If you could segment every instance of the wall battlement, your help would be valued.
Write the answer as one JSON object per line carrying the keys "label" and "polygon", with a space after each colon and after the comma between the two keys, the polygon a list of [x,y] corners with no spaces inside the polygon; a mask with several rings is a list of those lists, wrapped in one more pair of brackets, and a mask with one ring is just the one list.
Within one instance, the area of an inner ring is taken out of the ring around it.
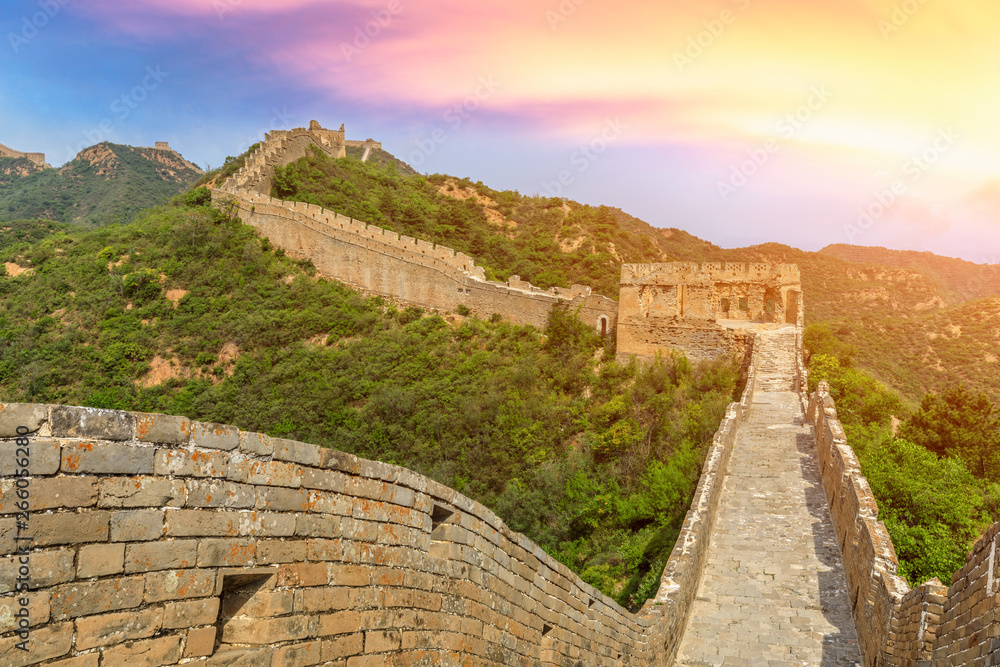
{"label": "wall battlement", "polygon": [[[670,665],[700,578],[736,429],[748,413],[755,374],[752,366],[742,402],[730,405],[710,448],[695,495],[655,597],[634,615],[586,583],[521,534],[513,532],[489,509],[442,485],[406,469],[307,444],[173,416],[37,404],[0,404],[0,632],[0,664],[18,667],[43,663],[66,665],[341,665]],[[27,566],[32,582],[28,592],[12,592],[23,562],[16,552],[26,531],[33,536]],[[16,505],[18,488],[28,488],[29,510],[25,517]],[[23,616],[29,651],[20,651],[19,618]],[[25,484],[6,473],[24,468]]]}
{"label": "wall battlement", "polygon": [[[306,155],[310,145],[315,145],[332,157],[345,157],[347,144],[343,125],[339,131],[326,130],[313,120],[309,127],[268,133],[258,150],[248,156],[244,167],[213,191],[213,201],[233,200],[241,220],[255,227],[274,244],[298,256],[310,259],[321,273],[363,290],[392,297],[402,302],[449,312],[461,305],[484,317],[497,313],[514,322],[544,328],[551,310],[560,305],[579,310],[580,318],[603,333],[609,333],[617,322],[617,303],[581,285],[543,290],[513,276],[505,283],[486,280],[485,270],[464,254],[450,248],[386,230],[307,203],[283,201],[270,196],[274,167],[286,165]],[[373,146],[372,140],[354,143],[360,146]]]}
{"label": "wall battlement", "polygon": [[32,152],[23,152],[14,150],[4,145],[0,144],[0,157],[15,158],[23,158],[28,160],[40,167],[49,168],[52,166],[45,162],[45,157],[44,153]]}

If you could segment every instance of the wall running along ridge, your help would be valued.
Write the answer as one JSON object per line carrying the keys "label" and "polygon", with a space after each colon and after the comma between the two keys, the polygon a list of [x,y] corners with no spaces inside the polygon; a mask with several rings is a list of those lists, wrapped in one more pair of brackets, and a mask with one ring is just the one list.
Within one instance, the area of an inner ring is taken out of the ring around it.
{"label": "wall running along ridge", "polygon": [[258,150],[248,156],[244,167],[211,193],[217,207],[233,201],[236,215],[274,243],[295,256],[309,258],[320,273],[367,292],[393,297],[401,302],[443,311],[454,311],[460,304],[485,317],[496,313],[513,322],[545,328],[550,311],[559,304],[578,311],[580,319],[600,331],[611,332],[617,322],[618,304],[614,300],[592,293],[590,287],[575,285],[569,289],[555,288],[543,290],[513,276],[505,283],[485,280],[485,270],[463,253],[352,219],[314,205],[277,199],[270,196],[274,168],[292,163],[307,154],[310,145],[315,145],[332,157],[345,157],[347,145],[365,145],[369,142],[346,142],[343,127],[337,132],[324,129],[314,120],[308,128],[269,132]]}
{"label": "wall running along ridge", "polygon": [[[897,574],[898,560],[884,524],[878,520],[878,506],[851,447],[848,443],[826,383],[822,382],[808,400],[807,419],[814,424],[825,489],[843,553],[846,578],[865,665],[869,667],[1000,665],[1000,526],[998,521],[974,545],[963,567],[952,576],[950,588],[933,579],[913,589]],[[802,368],[800,386],[807,386]]]}
{"label": "wall running along ridge", "polygon": [[15,158],[24,158],[41,167],[46,168],[50,168],[50,165],[45,162],[45,157],[44,153],[26,153],[12,149],[4,145],[0,144],[0,157]]}
{"label": "wall running along ridge", "polygon": [[[156,665],[470,665],[671,665],[699,582],[736,428],[748,413],[755,377],[753,365],[741,402],[731,404],[709,450],[691,508],[662,576],[659,592],[635,615],[584,582],[523,535],[510,530],[492,511],[447,487],[405,469],[306,444],[174,416],[37,404],[0,404],[0,664],[10,667],[41,664],[77,667]],[[20,568],[16,536],[33,538],[29,559],[30,592],[13,592]],[[13,477],[23,455],[14,436],[28,431],[29,477]],[[17,648],[21,597],[30,622],[28,652]],[[27,479],[28,518],[19,515],[17,489]]]}

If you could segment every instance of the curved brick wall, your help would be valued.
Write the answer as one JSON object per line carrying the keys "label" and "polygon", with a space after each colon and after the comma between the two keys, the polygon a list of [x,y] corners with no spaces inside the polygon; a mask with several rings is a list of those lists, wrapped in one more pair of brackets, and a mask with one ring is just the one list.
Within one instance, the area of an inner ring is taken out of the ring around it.
{"label": "curved brick wall", "polygon": [[[911,590],[906,581],[897,575],[898,560],[884,524],[878,521],[878,507],[853,450],[849,445],[825,383],[820,383],[819,390],[809,397],[807,419],[814,424],[825,489],[843,553],[845,569],[854,616],[866,666],[983,666],[1000,664],[1000,556],[997,552],[1000,540],[1000,523],[995,524],[978,540],[966,558],[966,565],[953,575],[950,588],[933,579]],[[806,386],[804,369],[800,385]]]}
{"label": "curved brick wall", "polygon": [[363,290],[392,297],[406,303],[447,311],[462,305],[485,317],[497,313],[513,322],[544,327],[552,308],[562,302],[579,311],[580,319],[600,330],[603,317],[606,332],[617,326],[618,303],[595,293],[585,286],[544,290],[513,277],[505,283],[486,281],[484,269],[463,253],[352,219],[314,205],[270,198],[271,182],[275,166],[286,165],[306,155],[310,145],[316,145],[333,157],[343,157],[344,134],[315,127],[270,132],[258,150],[248,156],[244,167],[212,192],[213,202],[235,201],[238,216],[282,249],[311,260],[321,273]]}
{"label": "curved brick wall", "polygon": [[[664,572],[658,595],[637,614],[631,614],[583,581],[481,505],[444,486],[405,469],[306,444],[172,416],[32,404],[0,404],[0,664],[15,667],[40,663],[74,667],[188,664],[267,665],[665,665],[671,662],[696,590],[737,425],[746,414],[754,384],[753,369],[742,403],[731,404],[715,438],[682,532]],[[27,429],[30,477],[16,477],[25,460],[15,435]],[[30,617],[29,652],[18,649],[19,614]],[[28,520],[19,515],[17,491],[27,483]],[[18,536],[33,538],[26,565],[17,553]],[[31,590],[15,593],[20,566],[27,567]]]}

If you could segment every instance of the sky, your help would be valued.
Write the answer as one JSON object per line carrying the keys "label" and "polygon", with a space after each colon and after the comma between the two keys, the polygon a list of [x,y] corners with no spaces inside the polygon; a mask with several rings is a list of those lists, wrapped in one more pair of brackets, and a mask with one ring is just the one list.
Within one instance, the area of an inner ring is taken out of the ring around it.
{"label": "sky", "polygon": [[983,263],[1000,263],[1000,3],[991,0],[658,0],[131,0],[7,0],[0,11],[0,142],[17,150],[43,152],[56,167],[102,140],[146,147],[163,140],[201,167],[216,167],[272,130],[308,126],[310,119],[334,129],[345,123],[348,139],[372,138],[422,173],[446,173],[529,195],[561,196],[589,204],[615,206],[658,227],[675,227],[727,248],[776,241],[811,251],[838,242],[927,251]]}

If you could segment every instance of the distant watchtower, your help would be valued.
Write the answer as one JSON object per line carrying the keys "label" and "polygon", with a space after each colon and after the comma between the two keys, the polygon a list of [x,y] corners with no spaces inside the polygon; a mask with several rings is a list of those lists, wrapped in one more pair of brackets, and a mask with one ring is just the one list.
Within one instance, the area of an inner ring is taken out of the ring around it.
{"label": "distant watchtower", "polygon": [[155,142],[154,147],[155,149],[166,150],[172,150],[170,147],[168,142],[163,142],[157,141],[159,142]]}

